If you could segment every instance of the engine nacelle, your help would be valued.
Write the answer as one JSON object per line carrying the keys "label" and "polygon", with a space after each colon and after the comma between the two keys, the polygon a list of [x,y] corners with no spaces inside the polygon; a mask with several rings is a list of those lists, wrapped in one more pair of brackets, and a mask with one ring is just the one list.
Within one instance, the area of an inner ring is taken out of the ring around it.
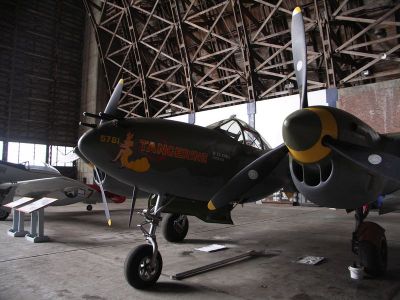
{"label": "engine nacelle", "polygon": [[294,184],[301,194],[314,203],[321,206],[334,208],[353,209],[360,207],[365,204],[376,201],[383,187],[384,182],[382,177],[372,175],[340,156],[334,154],[319,162],[311,164],[301,164],[290,157],[290,170]]}
{"label": "engine nacelle", "polygon": [[372,155],[375,150],[382,149],[382,137],[373,129],[361,120],[346,112],[332,107],[320,107],[311,107],[296,111],[286,118],[283,127],[283,137],[290,154],[290,171],[296,188],[309,200],[319,205],[328,207],[354,209],[377,200],[379,195],[383,193],[385,185],[384,177],[372,174],[338,152],[333,151],[329,144],[330,140],[345,145],[350,150],[353,145],[369,149]]}

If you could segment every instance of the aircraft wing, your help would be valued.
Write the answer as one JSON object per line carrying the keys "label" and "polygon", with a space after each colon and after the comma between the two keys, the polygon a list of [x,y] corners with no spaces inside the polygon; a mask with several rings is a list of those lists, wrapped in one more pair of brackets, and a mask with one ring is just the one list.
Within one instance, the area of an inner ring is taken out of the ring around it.
{"label": "aircraft wing", "polygon": [[[208,209],[212,211],[228,205],[231,200],[240,198],[266,179],[271,176],[276,168],[283,165],[283,169],[287,169],[286,164],[282,165],[282,164],[287,158],[287,147],[283,144],[267,152],[250,163],[230,179],[211,199],[208,204]],[[265,195],[272,193],[282,185],[280,184],[269,184],[270,190],[265,190]],[[283,175],[275,178],[289,178],[289,175],[281,174]]]}
{"label": "aircraft wing", "polygon": [[60,176],[62,175],[54,168],[47,165],[45,166],[30,166],[29,168],[23,164],[18,164],[7,162],[0,160],[0,183],[11,182],[16,182],[26,180],[31,180],[41,178],[46,178]]}
{"label": "aircraft wing", "polygon": [[[5,190],[12,187],[14,191],[14,196],[40,198],[56,193],[60,196],[56,198],[64,198],[64,205],[80,202],[82,198],[87,198],[92,195],[93,191],[89,186],[78,181],[62,176],[60,177],[54,177],[37,179],[15,182],[17,183],[6,183],[0,184],[0,189]],[[72,201],[67,201],[69,199]]]}

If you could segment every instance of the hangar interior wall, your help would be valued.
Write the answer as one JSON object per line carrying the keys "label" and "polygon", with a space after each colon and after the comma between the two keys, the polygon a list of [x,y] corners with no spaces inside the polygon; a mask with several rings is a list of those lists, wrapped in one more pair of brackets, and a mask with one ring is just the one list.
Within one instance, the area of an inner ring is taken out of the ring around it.
{"label": "hangar interior wall", "polygon": [[393,80],[359,86],[341,89],[339,91],[339,96],[338,107],[355,115],[376,130],[381,133],[400,132],[400,79]]}
{"label": "hangar interior wall", "polygon": [[78,135],[78,127],[81,93],[81,75],[83,39],[83,29],[85,14],[82,1],[55,1],[51,0],[21,1],[2,1],[0,3],[0,74],[0,138],[4,143],[4,149],[3,158],[7,158],[8,142],[19,142],[52,145],[75,146]]}

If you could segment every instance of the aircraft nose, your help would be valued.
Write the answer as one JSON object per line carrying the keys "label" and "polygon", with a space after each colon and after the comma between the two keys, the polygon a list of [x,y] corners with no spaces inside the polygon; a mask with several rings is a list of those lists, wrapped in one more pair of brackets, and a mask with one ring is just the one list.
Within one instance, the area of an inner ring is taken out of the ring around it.
{"label": "aircraft nose", "polygon": [[305,109],[296,111],[288,116],[284,121],[282,131],[284,141],[287,147],[296,151],[304,151],[308,149],[314,145],[319,140],[321,133],[321,123],[319,118],[317,114],[310,110]]}
{"label": "aircraft nose", "polygon": [[84,133],[80,138],[78,142],[78,148],[81,153],[91,162],[93,163],[93,149],[96,148],[93,144],[95,142],[97,134],[96,129],[90,129],[90,130]]}
{"label": "aircraft nose", "polygon": [[298,110],[288,116],[283,123],[282,131],[284,142],[293,158],[302,163],[312,163],[320,161],[332,151],[321,143],[324,136],[328,135],[334,138],[337,138],[337,126],[335,118],[328,110],[321,108],[308,108],[306,109]]}

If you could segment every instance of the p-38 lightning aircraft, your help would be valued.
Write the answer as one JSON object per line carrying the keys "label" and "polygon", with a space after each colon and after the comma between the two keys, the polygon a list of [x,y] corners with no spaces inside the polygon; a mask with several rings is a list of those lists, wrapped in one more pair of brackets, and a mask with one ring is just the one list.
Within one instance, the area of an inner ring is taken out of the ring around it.
{"label": "p-38 lightning aircraft", "polygon": [[[363,222],[368,212],[368,205],[379,199],[383,201],[382,212],[395,209],[400,200],[400,172],[391,166],[399,165],[400,135],[381,135],[353,115],[331,107],[308,107],[306,85],[306,51],[304,26],[300,7],[293,11],[292,26],[292,38],[296,78],[301,95],[301,109],[288,116],[283,125],[283,135],[285,143],[273,149],[266,148],[255,132],[235,119],[225,120],[206,128],[167,120],[142,118],[134,119],[117,118],[117,105],[122,89],[123,81],[118,82],[104,113],[85,115],[101,119],[100,125],[84,124],[92,128],[81,137],[77,146],[87,159],[119,181],[129,185],[136,185],[144,190],[157,195],[143,213],[146,220],[141,226],[149,245],[141,245],[131,251],[125,262],[125,276],[129,284],[136,288],[145,288],[154,284],[161,274],[162,259],[157,246],[155,231],[161,219],[161,211],[181,215],[194,215],[208,222],[231,223],[230,212],[234,204],[255,201],[281,188],[294,191],[292,184],[308,199],[322,206],[356,211],[356,228],[353,234],[352,250],[358,254],[368,273],[377,275],[386,271],[387,259],[387,247],[384,231],[377,223]],[[178,240],[183,239],[186,233],[169,226],[172,235]],[[244,130],[236,133],[229,130],[235,123]],[[257,141],[261,149],[247,145],[247,140],[251,143]],[[143,224],[150,224],[149,232],[143,228]]]}
{"label": "p-38 lightning aircraft", "polygon": [[[97,167],[113,178],[125,184],[137,187],[157,196],[150,201],[150,207],[142,213],[146,220],[141,227],[150,245],[142,245],[134,249],[128,256],[125,266],[125,274],[129,283],[136,288],[145,288],[155,283],[160,275],[162,266],[162,258],[158,251],[155,231],[161,220],[161,212],[170,214],[162,221],[166,225],[163,229],[166,239],[173,242],[181,241],[187,235],[188,225],[186,215],[195,216],[207,222],[232,224],[230,213],[233,207],[233,202],[242,203],[258,200],[282,188],[288,191],[295,191],[290,175],[288,161],[286,153],[277,157],[273,154],[262,166],[270,173],[266,174],[262,171],[249,174],[257,183],[240,195],[231,194],[231,200],[214,211],[209,210],[208,202],[238,172],[261,156],[270,152],[270,148],[256,131],[243,122],[233,117],[213,124],[206,128],[169,120],[146,118],[126,119],[113,117],[117,114],[117,105],[122,91],[123,81],[119,81],[104,112],[99,115],[87,114],[85,115],[102,119],[99,125],[85,124],[93,128],[84,134],[78,143],[80,153]],[[145,223],[151,225],[148,232],[144,227]]]}

